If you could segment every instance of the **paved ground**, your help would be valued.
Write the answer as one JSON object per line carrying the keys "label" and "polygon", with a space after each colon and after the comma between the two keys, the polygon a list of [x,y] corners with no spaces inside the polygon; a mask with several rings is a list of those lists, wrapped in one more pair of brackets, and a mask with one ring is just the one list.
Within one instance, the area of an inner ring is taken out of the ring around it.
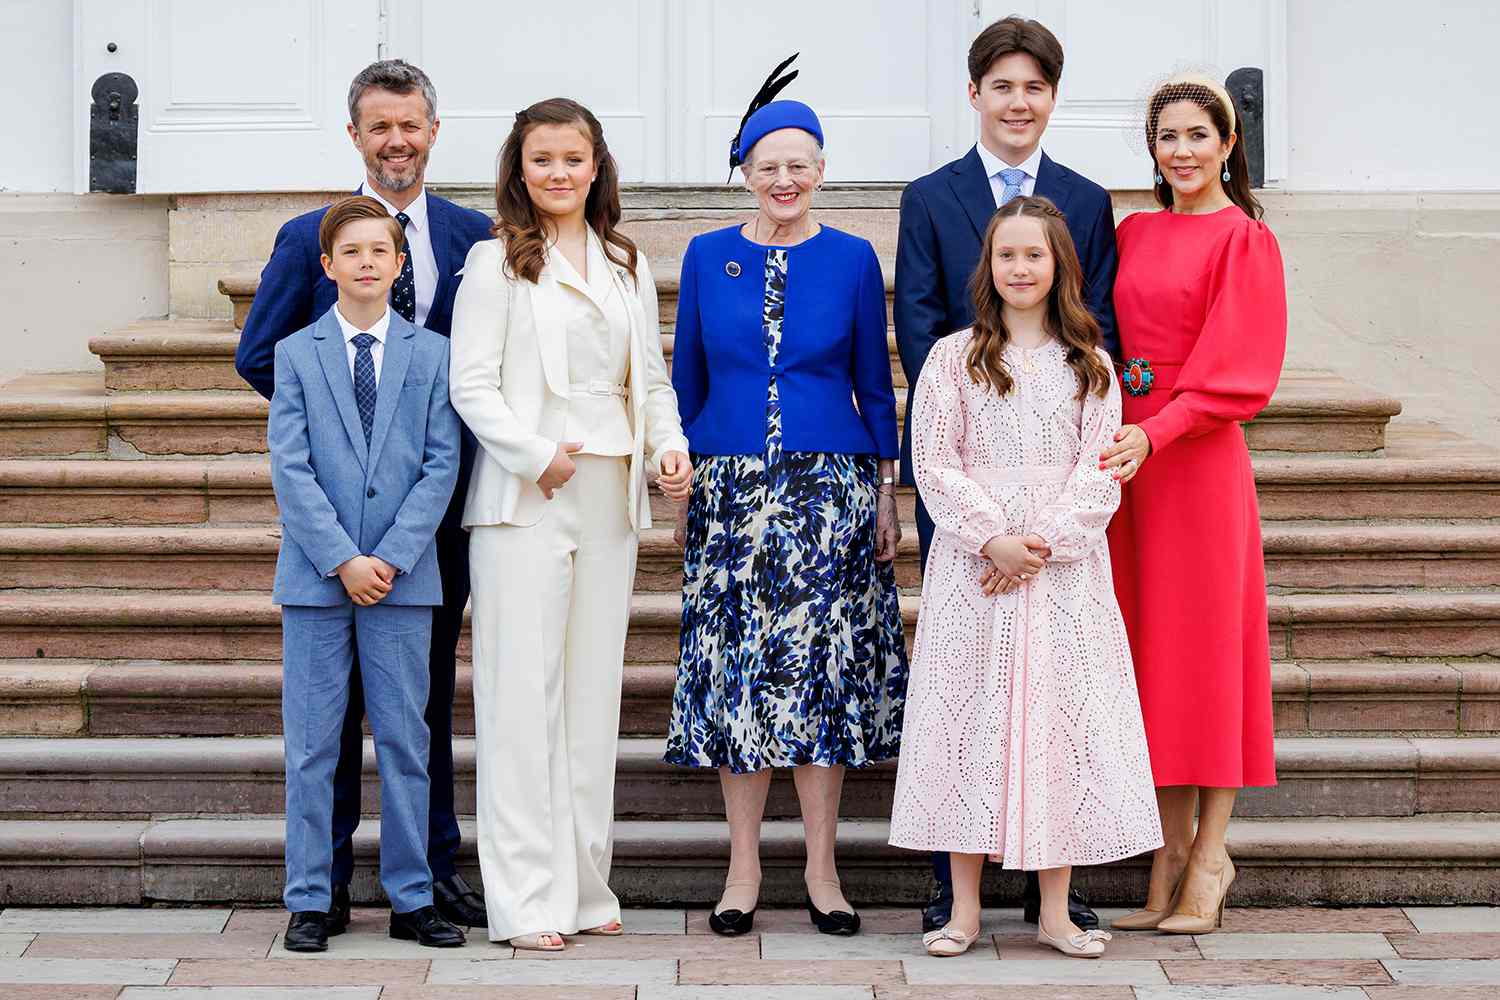
{"label": "paved ground", "polygon": [[477,939],[462,950],[437,952],[387,938],[384,910],[357,909],[354,926],[322,956],[293,956],[279,946],[285,913],[262,909],[8,909],[0,911],[0,1000],[150,1000],[155,997],[218,1000],[480,1000],[1030,1000],[1495,1000],[1500,997],[1500,908],[1245,909],[1228,911],[1222,932],[1197,938],[1121,933],[1100,961],[1071,960],[1039,948],[1016,910],[987,912],[984,943],[963,959],[932,959],[922,955],[915,911],[864,911],[865,931],[853,939],[835,939],[815,934],[801,910],[761,911],[755,936],[729,941],[708,933],[703,911],[633,910],[624,915],[628,934],[618,939],[581,938],[558,957],[543,958]]}

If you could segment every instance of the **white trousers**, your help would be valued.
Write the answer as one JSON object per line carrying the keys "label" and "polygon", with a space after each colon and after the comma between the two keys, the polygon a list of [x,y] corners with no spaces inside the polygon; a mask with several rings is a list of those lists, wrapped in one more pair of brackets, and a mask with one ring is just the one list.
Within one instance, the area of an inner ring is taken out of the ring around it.
{"label": "white trousers", "polygon": [[613,802],[624,650],[639,541],[627,518],[628,458],[575,455],[576,475],[546,505],[542,521],[530,526],[474,526],[470,540],[478,846],[491,941],[547,931],[569,934],[620,919],[619,901],[608,885],[612,854]]}

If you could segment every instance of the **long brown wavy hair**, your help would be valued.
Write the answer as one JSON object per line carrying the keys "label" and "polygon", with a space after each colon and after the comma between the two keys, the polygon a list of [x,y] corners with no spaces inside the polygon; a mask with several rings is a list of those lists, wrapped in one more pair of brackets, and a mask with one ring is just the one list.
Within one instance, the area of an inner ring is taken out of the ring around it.
{"label": "long brown wavy hair", "polygon": [[1105,398],[1113,373],[1094,350],[1102,344],[1099,324],[1084,303],[1082,291],[1083,271],[1063,215],[1050,199],[1039,196],[1015,198],[996,211],[985,232],[981,257],[968,285],[976,317],[965,365],[971,380],[1003,395],[1014,386],[1002,354],[1011,337],[1003,319],[1003,298],[995,286],[992,273],[992,259],[996,234],[1003,220],[1020,217],[1037,219],[1042,225],[1054,262],[1054,281],[1048,293],[1044,329],[1066,347],[1066,362],[1075,370],[1079,383],[1079,399],[1090,391]]}
{"label": "long brown wavy hair", "polygon": [[[1159,87],[1149,99],[1145,130],[1146,146],[1152,160],[1153,188],[1156,200],[1163,208],[1170,209],[1174,202],[1173,189],[1160,170],[1155,151],[1159,121],[1162,110],[1171,103],[1186,101],[1199,107],[1207,113],[1222,142],[1227,142],[1233,132],[1228,112],[1219,96],[1207,86],[1193,82],[1170,82]],[[1220,181],[1228,198],[1252,219],[1259,220],[1264,216],[1264,209],[1252,192],[1245,142],[1242,137],[1234,145],[1226,159],[1230,181]],[[1236,117],[1243,121],[1243,110],[1236,107]]]}
{"label": "long brown wavy hair", "polygon": [[621,217],[618,165],[607,147],[599,120],[583,105],[569,98],[553,98],[536,103],[518,113],[497,157],[496,205],[498,220],[491,231],[505,242],[507,269],[516,276],[534,284],[546,262],[547,233],[544,223],[527,190],[522,165],[522,147],[529,130],[541,125],[574,125],[591,142],[596,174],[585,201],[585,221],[601,239],[606,257],[627,269],[634,280],[639,252],[634,242],[616,229]]}

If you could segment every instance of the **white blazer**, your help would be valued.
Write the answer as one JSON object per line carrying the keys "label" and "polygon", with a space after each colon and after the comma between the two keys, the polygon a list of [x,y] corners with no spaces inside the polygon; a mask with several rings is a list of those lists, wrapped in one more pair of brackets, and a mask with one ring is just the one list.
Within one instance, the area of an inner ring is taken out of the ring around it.
{"label": "white blazer", "polygon": [[[547,501],[536,483],[554,456],[563,433],[570,385],[562,296],[549,261],[534,284],[506,274],[503,242],[491,239],[474,245],[467,256],[455,302],[451,332],[450,391],[451,404],[481,445],[468,486],[462,525],[533,525],[543,518]],[[637,260],[638,283],[622,268],[611,264],[611,277],[627,307],[630,323],[629,343],[628,408],[633,434],[627,510],[637,532],[651,526],[646,454],[655,470],[666,451],[689,452],[662,350],[655,285],[643,254]]]}

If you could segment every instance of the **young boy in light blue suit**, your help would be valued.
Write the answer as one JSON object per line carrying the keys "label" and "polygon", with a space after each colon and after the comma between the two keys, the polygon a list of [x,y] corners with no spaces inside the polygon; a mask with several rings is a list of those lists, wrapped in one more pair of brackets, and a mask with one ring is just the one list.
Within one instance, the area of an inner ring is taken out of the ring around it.
{"label": "young boy in light blue suit", "polygon": [[429,729],[424,721],[433,608],[443,603],[434,537],[455,485],[459,462],[459,421],[448,400],[448,340],[407,321],[387,306],[388,293],[402,265],[402,229],[376,200],[358,195],[335,204],[318,230],[323,268],[338,287],[338,301],[319,320],[276,344],[268,430],[273,484],[284,528],[272,599],[283,608],[283,715],[286,762],[286,905],[291,913],[283,944],[290,951],[323,951],[342,924],[330,926],[333,781],[356,649],[382,782],[381,879],[392,906],[390,935],[438,947],[460,946],[465,937],[433,908],[432,878],[427,859]]}

